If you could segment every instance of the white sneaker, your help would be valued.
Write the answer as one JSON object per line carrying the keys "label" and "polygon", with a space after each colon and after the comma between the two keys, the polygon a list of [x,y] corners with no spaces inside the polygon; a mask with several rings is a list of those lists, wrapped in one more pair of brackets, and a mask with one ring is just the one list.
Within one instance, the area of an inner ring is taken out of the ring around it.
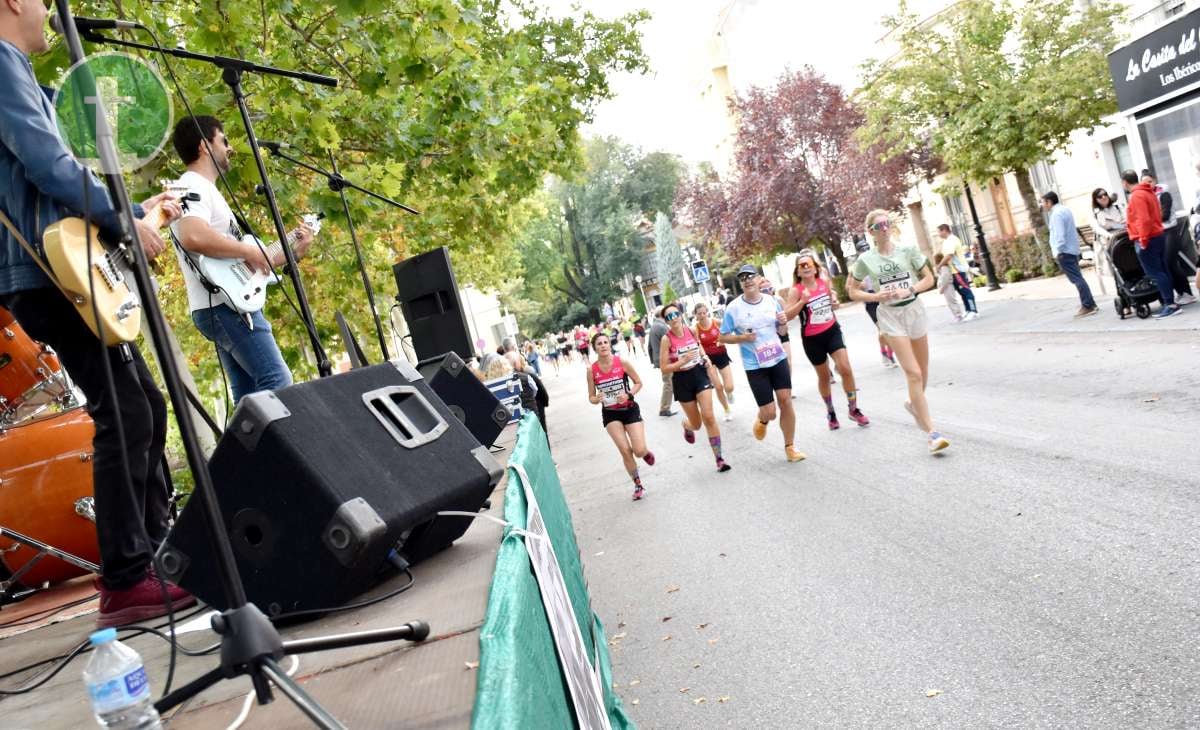
{"label": "white sneaker", "polygon": [[730,422],[734,419],[731,411],[729,408],[724,408],[724,422]]}
{"label": "white sneaker", "polygon": [[727,402],[731,405],[735,403],[734,393],[730,391],[726,391],[726,398]]}
{"label": "white sneaker", "polygon": [[1196,297],[1190,294],[1180,294],[1175,297],[1176,304],[1181,305],[1189,305],[1194,303],[1197,301]]}
{"label": "white sneaker", "polygon": [[895,366],[895,363],[889,358],[885,355],[881,355],[881,359],[883,367],[887,368],[891,368]]}
{"label": "white sneaker", "polygon": [[974,321],[979,317],[978,312],[971,311],[964,314],[964,321]]}

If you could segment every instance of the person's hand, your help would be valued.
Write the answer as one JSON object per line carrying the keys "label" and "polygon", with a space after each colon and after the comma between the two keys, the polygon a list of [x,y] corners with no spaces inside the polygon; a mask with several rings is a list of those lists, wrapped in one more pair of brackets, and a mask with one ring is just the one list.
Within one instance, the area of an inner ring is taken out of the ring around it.
{"label": "person's hand", "polygon": [[164,217],[164,225],[178,219],[182,214],[182,207],[176,194],[171,192],[163,192],[145,200],[141,205],[144,210],[148,211],[161,206]]}
{"label": "person's hand", "polygon": [[250,242],[245,244],[246,248],[246,253],[243,258],[248,266],[253,270],[260,273],[266,273],[271,271],[272,267],[264,248],[254,243]]}
{"label": "person's hand", "polygon": [[630,400],[629,396],[623,393],[618,396],[617,401],[617,405],[620,405],[626,403]]}
{"label": "person's hand", "polygon": [[776,313],[776,322],[781,325],[787,325],[787,318],[785,313],[781,311]]}
{"label": "person's hand", "polygon": [[294,253],[297,258],[303,257],[313,242],[315,237],[315,232],[307,223],[303,223],[300,227],[296,229],[296,235],[294,249]]}
{"label": "person's hand", "polygon": [[139,219],[135,221],[135,231],[139,241],[148,260],[152,260],[165,250],[165,245],[162,238],[157,231]]}

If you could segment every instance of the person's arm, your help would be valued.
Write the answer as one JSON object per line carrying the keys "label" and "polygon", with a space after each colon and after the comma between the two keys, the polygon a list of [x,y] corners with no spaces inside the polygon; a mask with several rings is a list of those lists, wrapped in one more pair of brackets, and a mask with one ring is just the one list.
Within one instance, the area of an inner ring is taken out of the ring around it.
{"label": "person's arm", "polygon": [[910,253],[910,262],[914,270],[919,271],[921,275],[913,290],[914,295],[930,290],[933,286],[935,282],[935,275],[929,260],[919,250],[914,248]]}
{"label": "person's arm", "polygon": [[629,396],[631,399],[641,391],[643,384],[636,370],[632,364],[623,360],[622,364],[626,373],[632,382],[632,386],[629,390]]}
{"label": "person's arm", "polygon": [[[176,225],[176,235],[183,248],[189,252],[216,258],[243,259],[253,268],[260,271],[268,271],[271,267],[270,260],[264,255],[264,251],[256,245],[238,240],[214,229],[200,215],[192,214],[181,218]],[[191,211],[196,211],[196,202],[189,206]]]}
{"label": "person's arm", "polygon": [[1162,222],[1168,223],[1172,220],[1173,198],[1169,192],[1164,190],[1161,195],[1159,200],[1162,211]]}
{"label": "person's arm", "polygon": [[669,362],[669,343],[667,340],[667,335],[664,335],[660,338],[658,347],[659,359],[659,368],[665,372],[675,372],[677,368],[673,367],[673,363]]}
{"label": "person's arm", "polygon": [[720,341],[725,344],[740,344],[749,342],[753,342],[756,338],[756,333],[752,332],[740,334],[736,332],[736,326],[731,311],[727,309],[723,317],[722,324],[720,330]]}
{"label": "person's arm", "polygon": [[798,292],[796,287],[789,287],[785,295],[785,300],[787,304],[783,309],[786,319],[790,320],[798,315],[808,302],[807,292],[802,293]]}
{"label": "person's arm", "polygon": [[588,399],[593,404],[600,404],[602,400],[597,390],[594,380],[592,369],[589,366],[586,370],[586,380],[588,387]]}

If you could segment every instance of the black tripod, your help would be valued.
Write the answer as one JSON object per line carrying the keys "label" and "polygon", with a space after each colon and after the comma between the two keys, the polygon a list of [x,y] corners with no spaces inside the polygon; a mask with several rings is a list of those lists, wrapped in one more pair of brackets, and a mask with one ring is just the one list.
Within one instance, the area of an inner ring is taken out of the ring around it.
{"label": "black tripod", "polygon": [[[133,259],[132,268],[161,368],[195,484],[194,497],[198,501],[214,553],[225,599],[231,608],[213,619],[213,628],[221,637],[221,665],[156,702],[156,710],[164,713],[223,679],[249,675],[260,705],[272,701],[272,683],[319,727],[335,729],[344,727],[279,668],[278,661],[286,655],[392,640],[422,640],[428,636],[429,626],[419,620],[400,627],[284,643],[275,628],[254,604],[248,603],[222,515],[191,419],[187,417],[186,393],[170,351],[167,325],[155,296],[145,254],[135,238],[134,214],[121,174],[111,129],[98,100],[96,145],[106,183],[115,206],[120,212],[121,242]],[[250,70],[304,78],[311,75],[259,67],[240,60],[202,56],[183,51],[123,42],[119,44],[208,61],[223,68],[223,77],[233,90],[247,128],[280,239],[287,238],[250,124],[250,119],[240,87],[241,72]],[[54,0],[73,66],[85,58],[68,0]],[[292,254],[284,240],[284,249],[317,353],[323,358]],[[118,42],[89,32],[89,41]],[[313,76],[331,86],[336,80]],[[329,371],[327,358],[322,373]]]}
{"label": "black tripod", "polygon": [[374,293],[353,222],[345,190],[349,188],[412,214],[419,215],[417,210],[360,186],[347,180],[340,174],[335,156],[330,152],[331,172],[305,162],[281,150],[286,146],[275,141],[262,143],[273,155],[287,160],[300,167],[326,178],[330,190],[339,193],[367,299],[374,323],[382,356],[384,361],[390,360],[389,354],[375,300]]}

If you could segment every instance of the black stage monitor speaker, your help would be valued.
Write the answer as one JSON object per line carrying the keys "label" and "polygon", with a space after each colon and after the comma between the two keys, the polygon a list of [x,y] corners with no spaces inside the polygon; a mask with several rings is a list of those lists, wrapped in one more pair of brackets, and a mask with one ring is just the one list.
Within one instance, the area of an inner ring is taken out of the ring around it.
{"label": "black stage monitor speaker", "polygon": [[463,360],[456,354],[451,352],[420,363],[418,367],[421,374],[454,415],[460,420],[482,445],[491,447],[511,417],[509,411],[495,396],[467,367]]}
{"label": "black stage monitor speaker", "polygon": [[[501,466],[452,414],[413,366],[399,362],[374,366],[243,398],[211,459],[209,468],[248,598],[268,614],[336,606],[376,584],[376,575],[394,547],[412,563],[442,550],[466,531],[470,518],[435,516],[445,510],[476,512],[482,507],[502,474]],[[218,609],[226,608],[199,504],[187,505],[160,552],[166,577]]]}
{"label": "black stage monitor speaker", "polygon": [[398,288],[398,300],[410,331],[417,361],[423,361],[453,351],[466,361],[474,358],[474,349],[459,295],[459,290],[451,267],[448,249],[443,247],[404,260],[394,266],[393,270]]}

